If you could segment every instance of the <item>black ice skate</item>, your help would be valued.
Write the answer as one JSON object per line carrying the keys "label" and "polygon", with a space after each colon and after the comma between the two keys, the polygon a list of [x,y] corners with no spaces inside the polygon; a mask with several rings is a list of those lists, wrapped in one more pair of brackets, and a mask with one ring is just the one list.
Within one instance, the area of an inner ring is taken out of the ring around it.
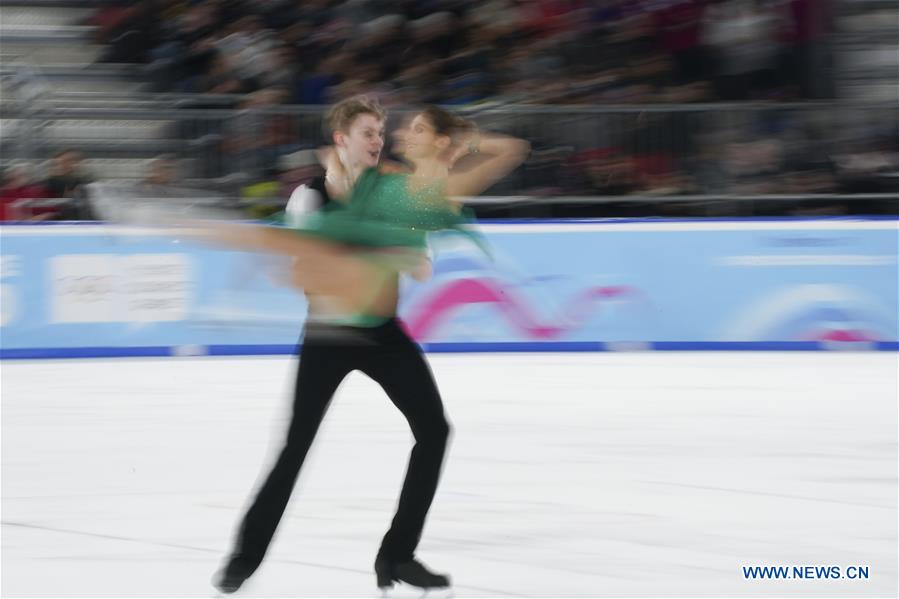
{"label": "black ice skate", "polygon": [[405,562],[393,562],[379,556],[375,563],[375,569],[378,587],[383,591],[392,587],[395,582],[402,582],[425,590],[446,588],[450,586],[449,576],[432,572],[417,560],[413,559]]}
{"label": "black ice skate", "polygon": [[238,590],[252,573],[240,560],[232,559],[225,568],[216,573],[213,579],[213,585],[217,590],[223,594],[232,594]]}

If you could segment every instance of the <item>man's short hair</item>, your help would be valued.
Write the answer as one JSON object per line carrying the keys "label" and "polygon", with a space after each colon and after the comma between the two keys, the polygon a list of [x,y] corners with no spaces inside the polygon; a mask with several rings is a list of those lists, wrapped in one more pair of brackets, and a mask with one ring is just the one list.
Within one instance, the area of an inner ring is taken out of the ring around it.
{"label": "man's short hair", "polygon": [[386,120],[386,111],[375,98],[363,95],[357,95],[335,104],[328,112],[325,121],[330,133],[338,131],[347,132],[357,117],[364,114],[370,114],[379,120]]}

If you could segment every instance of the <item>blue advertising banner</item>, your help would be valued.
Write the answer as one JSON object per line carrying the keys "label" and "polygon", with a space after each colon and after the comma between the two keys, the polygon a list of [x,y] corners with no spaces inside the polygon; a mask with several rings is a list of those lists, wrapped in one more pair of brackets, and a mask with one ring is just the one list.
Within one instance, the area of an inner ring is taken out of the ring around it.
{"label": "blue advertising banner", "polygon": [[[434,236],[434,276],[425,283],[404,282],[400,315],[412,335],[430,351],[583,351],[645,349],[895,349],[899,348],[897,249],[899,245],[899,221],[888,219],[772,219],[683,221],[661,220],[490,224],[480,227],[492,248],[490,256],[459,235]],[[212,249],[183,242],[166,231],[106,225],[1,226],[0,299],[0,358],[33,358],[71,356],[287,353],[295,350],[307,311],[303,296],[284,282],[285,262],[281,258]]]}

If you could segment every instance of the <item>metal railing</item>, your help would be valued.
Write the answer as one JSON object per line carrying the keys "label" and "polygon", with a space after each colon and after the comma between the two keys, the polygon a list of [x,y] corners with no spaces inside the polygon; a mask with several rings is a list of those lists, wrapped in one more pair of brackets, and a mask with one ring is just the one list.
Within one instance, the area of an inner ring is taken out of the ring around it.
{"label": "metal railing", "polygon": [[[537,106],[511,100],[458,108],[485,128],[529,139],[534,152],[525,165],[490,191],[492,195],[551,197],[650,197],[659,204],[659,196],[722,197],[794,196],[844,191],[894,191],[899,163],[872,175],[868,187],[858,188],[809,182],[813,173],[839,178],[837,157],[855,152],[882,151],[889,157],[899,128],[899,102],[839,102],[612,105],[592,106]],[[38,103],[6,103],[0,110],[0,118],[20,124],[26,132],[3,158],[43,161],[61,148],[74,147],[97,159],[148,159],[160,153],[173,154],[187,165],[183,177],[204,180],[240,175],[234,181],[254,181],[277,176],[283,155],[327,143],[321,126],[323,106],[279,106],[235,108],[246,97],[157,94],[123,95],[101,106],[91,94],[52,95]],[[394,128],[411,110],[392,108],[389,126]]]}
{"label": "metal railing", "polygon": [[[720,196],[704,195],[658,196],[572,196],[548,197],[526,196],[488,196],[469,199],[466,204],[482,222],[499,219],[703,217],[816,216],[844,216],[848,215],[899,216],[899,194],[808,194],[804,195]],[[236,197],[168,197],[148,197],[98,198],[86,197],[80,198],[24,199],[14,202],[7,210],[7,220],[21,222],[38,220],[65,221],[110,219],[131,224],[153,224],[140,221],[140,206],[150,203],[157,208],[164,204],[168,215],[180,214],[188,218],[195,210],[200,217],[209,218],[210,214],[236,219],[253,219],[283,210],[286,200],[279,198],[252,199]],[[138,206],[133,215],[127,211]]]}

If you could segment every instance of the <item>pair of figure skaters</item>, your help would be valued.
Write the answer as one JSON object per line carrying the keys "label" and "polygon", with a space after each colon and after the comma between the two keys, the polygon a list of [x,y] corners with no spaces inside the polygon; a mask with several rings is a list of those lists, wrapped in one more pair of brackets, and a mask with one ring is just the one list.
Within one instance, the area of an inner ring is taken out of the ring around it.
{"label": "pair of figure skaters", "polygon": [[[522,140],[479,132],[472,123],[437,107],[426,107],[397,135],[398,151],[407,165],[381,163],[380,155],[385,143],[386,113],[376,101],[359,95],[332,106],[327,118],[334,145],[321,153],[326,175],[294,193],[287,215],[288,227],[238,224],[214,225],[202,228],[199,236],[207,241],[240,249],[285,255],[291,258],[290,281],[307,295],[310,316],[305,326],[294,392],[292,416],[281,451],[238,527],[232,551],[212,582],[223,593],[234,593],[260,566],[287,504],[301,468],[336,388],[351,371],[361,371],[380,385],[408,422],[415,440],[395,515],[375,557],[374,568],[378,587],[385,592],[398,581],[424,589],[449,587],[449,576],[432,572],[416,558],[415,552],[439,480],[450,430],[439,392],[420,348],[406,333],[396,318],[400,276],[405,273],[422,280],[431,274],[425,239],[429,231],[453,229],[465,232],[466,218],[454,198],[478,195],[525,160],[530,147]],[[298,202],[305,213],[300,222],[289,222]]]}

